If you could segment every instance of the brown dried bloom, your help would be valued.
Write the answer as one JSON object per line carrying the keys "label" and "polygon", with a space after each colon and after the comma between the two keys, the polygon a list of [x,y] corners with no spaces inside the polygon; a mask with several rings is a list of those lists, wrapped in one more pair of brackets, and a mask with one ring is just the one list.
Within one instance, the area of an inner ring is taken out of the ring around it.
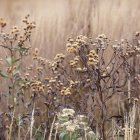
{"label": "brown dried bloom", "polygon": [[0,18],[0,25],[3,29],[6,25],[8,23],[2,18]]}
{"label": "brown dried bloom", "polygon": [[96,50],[91,50],[88,55],[88,65],[92,65],[93,66],[97,65],[98,61],[98,56],[96,52],[94,51]]}

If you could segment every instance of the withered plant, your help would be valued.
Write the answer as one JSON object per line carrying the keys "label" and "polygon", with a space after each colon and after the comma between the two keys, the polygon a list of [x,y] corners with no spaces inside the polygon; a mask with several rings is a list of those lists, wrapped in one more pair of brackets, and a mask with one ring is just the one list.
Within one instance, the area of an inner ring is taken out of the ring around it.
{"label": "withered plant", "polygon": [[[105,140],[121,138],[121,137],[126,140],[131,140],[139,137],[139,92],[138,94],[139,86],[139,60],[140,48],[139,33],[136,33],[135,38],[131,43],[125,39],[118,41],[110,41],[104,34],[100,35],[95,39],[88,38],[82,35],[75,38],[69,38],[66,46],[67,54],[57,54],[53,60],[48,60],[45,58],[40,57],[38,48],[32,49],[31,36],[32,32],[35,27],[35,22],[29,22],[29,15],[22,21],[26,24],[22,30],[15,26],[10,33],[5,33],[5,29],[6,23],[4,19],[0,19],[0,25],[1,29],[0,38],[0,45],[5,52],[6,57],[1,60],[0,69],[1,81],[6,81],[7,85],[4,89],[5,93],[1,94],[1,100],[7,101],[3,104],[5,107],[1,112],[0,117],[2,121],[2,137],[9,140],[12,139],[56,139],[57,135],[53,127],[54,122],[57,112],[65,108],[69,108],[74,109],[77,115],[83,114],[87,116],[90,127],[95,134],[97,138]],[[25,63],[29,60],[32,64]]]}

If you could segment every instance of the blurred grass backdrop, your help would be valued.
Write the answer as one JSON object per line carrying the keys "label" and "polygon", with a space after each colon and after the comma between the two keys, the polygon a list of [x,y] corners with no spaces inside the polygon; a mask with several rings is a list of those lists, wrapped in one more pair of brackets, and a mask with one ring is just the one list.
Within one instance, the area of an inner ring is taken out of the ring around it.
{"label": "blurred grass backdrop", "polygon": [[140,13],[140,0],[0,0],[0,17],[5,17],[9,24],[9,27],[23,23],[19,22],[28,14],[30,14],[32,19],[36,21],[37,27],[33,37],[32,42],[33,47],[40,48],[41,55],[46,57],[51,58],[57,53],[64,51],[66,39],[71,36],[75,36],[81,34],[85,35],[89,37],[95,37],[99,34],[105,33],[109,38],[114,39],[126,38],[130,39],[134,33],[140,29],[140,19],[139,21]]}

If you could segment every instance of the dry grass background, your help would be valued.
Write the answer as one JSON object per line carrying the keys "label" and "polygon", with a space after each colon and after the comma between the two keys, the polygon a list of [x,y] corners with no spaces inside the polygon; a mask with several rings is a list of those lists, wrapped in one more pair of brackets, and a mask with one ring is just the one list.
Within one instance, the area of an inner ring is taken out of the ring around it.
{"label": "dry grass background", "polygon": [[[37,26],[32,38],[32,45],[35,49],[36,47],[40,49],[41,56],[48,58],[51,58],[58,53],[65,51],[65,46],[67,38],[71,36],[74,37],[80,34],[82,34],[93,38],[98,36],[96,35],[104,33],[112,40],[116,40],[123,38],[127,38],[131,40],[134,33],[140,30],[140,1],[138,0],[0,0],[0,17],[4,17],[8,21],[9,27],[16,25],[19,25],[23,22],[19,22],[26,16],[24,15],[30,14],[32,19],[36,22]],[[0,49],[0,54],[4,53]],[[3,85],[7,85],[4,82]]]}
{"label": "dry grass background", "polygon": [[86,35],[89,37],[95,37],[99,34],[103,33],[107,35],[109,38],[114,39],[126,38],[131,39],[131,38],[135,31],[140,30],[140,22],[139,18],[140,12],[140,0],[0,0],[0,16],[5,17],[10,24],[10,26],[20,24],[19,22],[23,17],[29,13],[31,15],[32,19],[36,21],[37,27],[36,31],[35,31],[32,43],[34,47],[40,48],[42,55],[48,58],[53,56],[57,53],[63,51],[65,47],[65,43],[66,39],[70,36],[75,36],[81,34]]}

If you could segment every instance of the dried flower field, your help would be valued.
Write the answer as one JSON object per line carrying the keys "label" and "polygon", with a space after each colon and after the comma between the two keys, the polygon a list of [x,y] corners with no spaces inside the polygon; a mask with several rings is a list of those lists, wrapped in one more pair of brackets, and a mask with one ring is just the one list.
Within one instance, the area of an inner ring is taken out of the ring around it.
{"label": "dried flower field", "polygon": [[86,0],[19,0],[0,0],[0,139],[3,140],[140,140],[140,46],[140,22],[139,18],[140,12],[140,4],[139,0]]}

